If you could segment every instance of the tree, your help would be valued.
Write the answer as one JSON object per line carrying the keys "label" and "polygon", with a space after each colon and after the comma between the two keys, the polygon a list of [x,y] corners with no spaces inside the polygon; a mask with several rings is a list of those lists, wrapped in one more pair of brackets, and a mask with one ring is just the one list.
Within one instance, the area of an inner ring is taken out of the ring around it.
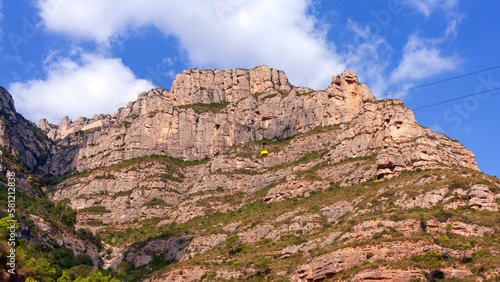
{"label": "tree", "polygon": [[71,208],[71,203],[70,199],[66,198],[57,203],[56,208],[56,213],[60,214],[59,220],[64,224],[70,227],[74,227],[74,225],[76,221],[77,212]]}
{"label": "tree", "polygon": [[427,219],[423,213],[419,213],[420,224],[421,232],[422,233],[426,233],[426,225]]}
{"label": "tree", "polygon": [[63,271],[63,272],[62,276],[57,279],[57,282],[70,282],[72,281],[69,275],[66,271]]}
{"label": "tree", "polygon": [[35,258],[31,258],[25,262],[26,265],[30,271],[27,275],[34,278],[38,281],[44,282],[55,281],[56,274],[57,272],[55,268],[51,266],[50,262],[44,257],[40,257],[36,259]]}
{"label": "tree", "polygon": [[10,227],[13,223],[14,224],[16,233],[18,231],[18,227],[16,222],[10,222],[8,221],[13,219],[12,218],[8,216],[1,219],[0,220],[0,232],[1,240],[6,240],[8,239],[8,235],[10,235],[10,233],[9,229],[6,228]]}
{"label": "tree", "polygon": [[63,209],[67,208],[71,206],[71,200],[69,198],[65,198],[61,200],[57,203],[56,208],[60,208]]}
{"label": "tree", "polygon": [[52,251],[52,255],[54,256],[54,262],[61,266],[61,268],[66,269],[68,269],[76,265],[77,265],[75,259],[74,254],[72,250],[68,248],[57,248]]}
{"label": "tree", "polygon": [[239,235],[235,234],[237,235],[232,235],[227,238],[226,241],[226,247],[228,250],[230,255],[233,255],[241,251],[241,242],[239,239]]}
{"label": "tree", "polygon": [[375,213],[377,210],[377,208],[380,204],[380,202],[377,197],[375,197],[370,200],[370,204],[373,209],[373,213]]}
{"label": "tree", "polygon": [[462,260],[464,260],[466,255],[466,251],[471,248],[472,248],[471,243],[468,241],[464,243],[459,243],[458,246],[459,249],[463,251],[462,256]]}
{"label": "tree", "polygon": [[69,227],[74,227],[75,222],[76,224],[77,211],[70,209],[68,209],[62,214],[61,221],[64,224]]}
{"label": "tree", "polygon": [[440,241],[442,248],[442,252],[444,255],[444,249],[445,247],[450,248],[450,247],[452,243],[451,239],[447,236],[446,235],[442,235],[440,239]]}
{"label": "tree", "polygon": [[8,259],[7,256],[8,256],[10,252],[10,248],[6,242],[2,241],[0,241],[0,265],[5,269],[9,268],[5,265],[8,263]]}
{"label": "tree", "polygon": [[428,268],[429,270],[429,275],[428,273],[429,281],[433,279],[435,274],[438,272],[438,268],[441,267],[441,262],[443,257],[441,253],[432,251],[428,251],[422,256],[422,260],[424,264],[424,266]]}
{"label": "tree", "polygon": [[93,266],[93,261],[89,254],[84,253],[80,254],[78,254],[75,258],[76,265],[84,265]]}
{"label": "tree", "polygon": [[257,270],[258,270],[258,274],[264,274],[264,275],[270,272],[269,261],[269,259],[263,256],[262,256],[258,258],[254,265]]}
{"label": "tree", "polygon": [[68,270],[68,273],[72,279],[75,279],[79,277],[87,277],[90,273],[92,271],[92,267],[91,267],[87,265],[77,265]]}
{"label": "tree", "polygon": [[112,276],[105,276],[100,272],[98,268],[94,268],[90,273],[88,277],[79,277],[73,282],[119,282],[119,280],[111,277]]}

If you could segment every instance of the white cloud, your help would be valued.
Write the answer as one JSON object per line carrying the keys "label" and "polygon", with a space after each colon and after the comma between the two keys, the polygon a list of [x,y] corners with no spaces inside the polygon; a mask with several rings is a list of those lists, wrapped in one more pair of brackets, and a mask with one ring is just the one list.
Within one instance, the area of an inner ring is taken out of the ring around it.
{"label": "white cloud", "polygon": [[121,59],[104,57],[99,55],[82,53],[77,55],[75,59],[54,56],[46,63],[45,70],[47,74],[47,78],[43,80],[32,80],[25,82],[17,82],[9,85],[9,91],[13,96],[17,107],[26,118],[33,121],[37,121],[41,118],[46,118],[53,123],[57,123],[66,115],[71,113],[70,117],[74,119],[80,116],[90,117],[95,114],[104,113],[113,113],[118,107],[126,105],[127,101],[135,100],[138,94],[153,87],[150,81],[142,79],[137,79],[132,71],[124,65]]}
{"label": "white cloud", "polygon": [[397,68],[391,74],[391,79],[392,83],[411,80],[420,80],[443,72],[455,70],[463,61],[457,54],[444,54],[443,45],[454,40],[458,32],[457,29],[459,24],[465,16],[455,11],[459,4],[459,0],[406,0],[404,3],[415,8],[429,18],[436,9],[442,9],[445,13],[446,29],[441,37],[435,38],[421,38],[416,33],[410,36],[403,50],[402,58]]}
{"label": "white cloud", "polygon": [[457,30],[458,26],[460,23],[465,17],[465,15],[458,13],[454,12],[450,12],[449,14],[448,12],[447,19],[448,23],[444,38],[456,39],[455,38],[458,32]]}
{"label": "white cloud", "polygon": [[416,9],[427,17],[428,17],[437,9],[450,10],[454,8],[459,5],[459,0],[405,0],[403,3],[412,7]]}
{"label": "white cloud", "polygon": [[454,70],[462,63],[462,59],[455,55],[446,56],[442,54],[442,50],[437,46],[438,40],[423,39],[414,34],[410,36],[408,41],[403,49],[403,55],[399,65],[391,74],[391,81],[393,82],[409,80],[417,80],[426,78],[446,71],[450,71]]}
{"label": "white cloud", "polygon": [[385,76],[386,71],[391,57],[392,49],[384,37],[378,35],[372,32],[371,31],[369,26],[364,26],[349,19],[347,26],[354,36],[354,39],[352,43],[348,45],[348,51],[346,55],[346,60],[348,67],[354,69],[358,75],[360,81],[367,83],[371,90],[377,97],[381,98],[383,94],[389,85]]}
{"label": "white cloud", "polygon": [[335,51],[335,47],[325,40],[325,31],[312,16],[308,15],[307,10],[312,1],[306,0],[277,0],[273,1],[263,0],[246,1],[240,0],[219,0],[209,1],[203,0],[181,1],[145,0],[79,0],[67,1],[56,8],[49,9],[50,3],[58,0],[39,0],[38,5],[46,30],[66,34],[79,39],[91,39],[106,46],[115,40],[126,37],[128,31],[147,26],[154,26],[165,34],[174,36],[178,38],[182,49],[186,50],[191,62],[198,62],[200,67],[221,68],[251,67],[262,64],[285,70],[293,84],[302,84],[306,75],[308,79],[308,86],[316,88],[325,88],[330,82],[331,76],[340,73],[345,69],[345,65]]}

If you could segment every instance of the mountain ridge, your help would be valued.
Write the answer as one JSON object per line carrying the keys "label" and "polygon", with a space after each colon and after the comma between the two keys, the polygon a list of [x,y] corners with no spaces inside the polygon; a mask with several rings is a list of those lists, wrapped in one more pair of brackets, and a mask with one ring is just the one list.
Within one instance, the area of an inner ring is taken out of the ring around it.
{"label": "mountain ridge", "polygon": [[[56,127],[41,119],[39,126],[54,140],[59,140],[60,147],[66,147],[50,156],[44,171],[61,175],[71,170],[79,172],[99,166],[117,163],[128,159],[157,154],[166,154],[173,157],[191,161],[214,156],[239,143],[263,139],[282,138],[305,132],[318,126],[328,126],[351,121],[363,111],[367,113],[378,110],[373,106],[367,106],[370,102],[379,103],[365,84],[359,84],[356,73],[349,71],[332,77],[332,83],[324,90],[315,90],[290,85],[284,73],[265,66],[259,66],[248,70],[187,70],[177,75],[170,90],[157,88],[141,93],[136,101],[129,102],[125,108],[121,108],[112,115],[95,115],[90,120],[82,117],[73,122],[66,117]],[[410,110],[397,110],[401,112],[388,113],[385,123],[395,116],[403,117],[410,126],[402,125],[403,120],[393,121],[391,132],[384,135],[398,135],[396,142],[402,142],[405,134],[414,138],[424,135]],[[456,144],[451,150],[459,151],[466,157],[456,160],[460,165],[477,168],[473,154]],[[396,161],[399,168],[415,162],[407,159],[393,159],[395,154],[386,153],[386,166],[391,170]],[[372,148],[381,146],[385,141],[377,140],[378,145],[371,144]],[[436,160],[449,159],[444,154]],[[358,157],[358,153],[354,152],[349,157]],[[394,100],[394,105],[403,103]],[[371,121],[364,121],[366,126]],[[398,148],[388,148],[394,151]]]}

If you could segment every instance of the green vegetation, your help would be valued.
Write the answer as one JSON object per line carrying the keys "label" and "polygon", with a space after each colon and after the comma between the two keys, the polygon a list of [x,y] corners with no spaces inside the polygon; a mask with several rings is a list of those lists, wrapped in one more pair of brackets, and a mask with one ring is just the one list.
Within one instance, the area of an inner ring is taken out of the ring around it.
{"label": "green vegetation", "polygon": [[131,189],[131,190],[120,191],[116,193],[115,192],[112,196],[112,199],[115,199],[122,196],[130,196],[134,190],[135,189]]}
{"label": "green vegetation", "polygon": [[96,179],[106,179],[110,180],[111,179],[115,179],[115,176],[110,174],[105,174],[101,175],[97,175],[93,178]]}
{"label": "green vegetation", "polygon": [[167,168],[174,170],[178,170],[180,168],[188,167],[206,163],[210,161],[210,158],[205,158],[200,160],[192,161],[186,161],[164,155],[152,155],[150,156],[140,157],[126,160],[122,162],[105,167],[99,167],[89,170],[72,174],[68,173],[68,174],[62,177],[58,177],[51,175],[47,175],[41,178],[39,181],[49,187],[53,187],[60,183],[69,179],[72,179],[90,176],[93,172],[100,172],[107,173],[109,174],[100,176],[102,178],[111,177],[115,177],[108,173],[125,168],[134,167],[153,162],[158,162],[167,166]]}
{"label": "green vegetation", "polygon": [[155,255],[157,254],[152,254],[152,260],[149,264],[151,268],[153,271],[161,269],[174,263],[175,263],[175,260],[166,260],[165,258],[165,254]]}
{"label": "green vegetation", "polygon": [[[49,247],[33,242],[28,244],[25,240],[17,240],[16,249],[16,267],[27,276],[28,281],[86,281],[119,281],[109,276],[104,275],[96,268],[92,271],[93,262],[91,258],[88,254],[79,254],[75,256],[72,250],[68,248],[63,248],[59,246]],[[8,247],[6,241],[2,239],[0,242],[0,253],[7,253]],[[6,268],[5,262],[2,262],[1,267]]]}
{"label": "green vegetation", "polygon": [[226,108],[229,104],[229,102],[224,102],[222,103],[212,103],[208,104],[200,103],[190,104],[178,106],[178,108],[183,109],[192,108],[197,114],[209,112],[214,113],[220,112],[222,109]]}
{"label": "green vegetation", "polygon": [[149,207],[158,206],[164,206],[168,205],[164,200],[156,198],[153,198],[153,199],[143,204],[143,206]]}
{"label": "green vegetation", "polygon": [[181,177],[176,177],[171,174],[164,173],[159,175],[160,179],[162,179],[164,181],[170,180],[181,183],[182,182],[183,182],[184,177],[181,173],[179,176]]}
{"label": "green vegetation", "polygon": [[[28,221],[28,214],[36,215],[48,221],[52,225],[60,229],[73,228],[76,221],[77,212],[70,207],[69,203],[69,199],[65,199],[56,204],[52,203],[41,190],[33,189],[28,193],[17,188],[15,196],[17,200],[16,201],[16,208],[18,219],[25,222]],[[0,187],[0,206],[7,207],[8,193],[6,187]]]}
{"label": "green vegetation", "polygon": [[326,150],[320,150],[307,153],[300,158],[292,162],[283,164],[275,165],[267,170],[272,171],[282,169],[293,166],[295,166],[302,163],[307,163],[313,160],[321,159],[323,156],[327,154],[329,150],[325,149]]}
{"label": "green vegetation", "polygon": [[71,209],[71,205],[70,199],[66,198],[60,201],[59,201],[55,208],[54,212],[60,214],[60,216],[59,220],[64,224],[69,227],[73,227],[76,222],[77,211]]}
{"label": "green vegetation", "polygon": [[225,246],[228,251],[229,255],[234,255],[242,251],[242,245],[238,235],[230,235],[226,240]]}
{"label": "green vegetation", "polygon": [[0,146],[0,151],[1,151],[3,156],[9,160],[13,162],[17,162],[17,158],[6,149],[2,146]]}

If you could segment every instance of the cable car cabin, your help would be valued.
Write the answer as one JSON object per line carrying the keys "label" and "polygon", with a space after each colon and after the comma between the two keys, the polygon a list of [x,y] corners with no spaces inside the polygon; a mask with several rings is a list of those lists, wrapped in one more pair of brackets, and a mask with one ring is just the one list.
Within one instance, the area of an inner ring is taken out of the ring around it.
{"label": "cable car cabin", "polygon": [[264,157],[268,156],[268,152],[267,148],[263,148],[261,151],[261,156]]}

